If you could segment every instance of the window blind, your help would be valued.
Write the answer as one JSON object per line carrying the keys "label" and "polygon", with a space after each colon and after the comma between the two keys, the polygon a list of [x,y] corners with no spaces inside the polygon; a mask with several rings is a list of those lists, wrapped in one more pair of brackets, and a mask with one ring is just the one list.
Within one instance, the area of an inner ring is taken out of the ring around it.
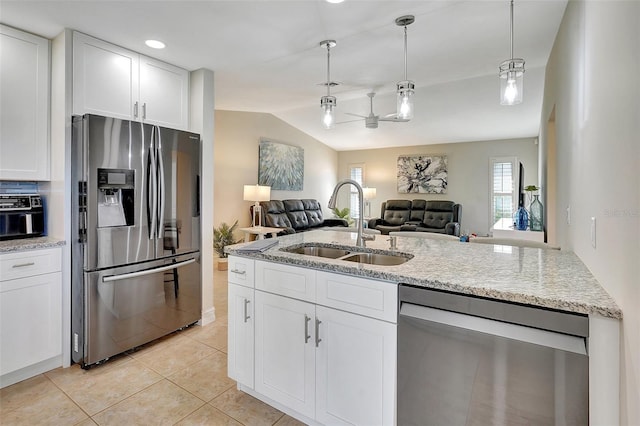
{"label": "window blind", "polygon": [[[356,218],[360,217],[358,198],[358,193],[356,188],[352,185],[350,185],[350,213],[351,217]],[[363,183],[364,167],[361,165],[355,165],[350,167],[350,179],[358,182],[362,187]]]}
{"label": "window blind", "polygon": [[515,181],[514,177],[516,160],[514,156],[507,158],[492,159],[491,174],[491,182],[490,186],[491,190],[491,222],[490,227],[499,220],[503,218],[512,218],[515,205]]}

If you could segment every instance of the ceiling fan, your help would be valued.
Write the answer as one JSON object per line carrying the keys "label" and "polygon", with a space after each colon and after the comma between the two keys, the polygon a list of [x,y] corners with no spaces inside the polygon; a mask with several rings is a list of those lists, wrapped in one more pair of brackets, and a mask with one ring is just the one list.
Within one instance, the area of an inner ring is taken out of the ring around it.
{"label": "ceiling fan", "polygon": [[[350,113],[345,113],[345,114],[358,117],[365,120],[365,127],[371,129],[378,128],[379,121],[402,122],[408,122],[410,119],[404,119],[398,118],[397,113],[388,114],[388,115],[381,117],[373,113],[373,99],[375,95],[374,91],[366,94],[370,99],[370,114],[366,116]],[[347,122],[335,123],[340,124],[360,120],[345,121]]]}

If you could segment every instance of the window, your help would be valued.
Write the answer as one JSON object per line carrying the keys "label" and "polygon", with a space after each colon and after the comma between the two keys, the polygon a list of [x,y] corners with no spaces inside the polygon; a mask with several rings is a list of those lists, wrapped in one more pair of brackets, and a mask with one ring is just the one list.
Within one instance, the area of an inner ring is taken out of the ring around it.
{"label": "window", "polygon": [[[358,198],[358,191],[353,185],[349,185],[350,189],[350,216],[353,218],[357,218],[360,216]],[[364,173],[364,164],[351,164],[350,167],[350,179],[351,179],[357,182],[363,187]]]}
{"label": "window", "polygon": [[498,221],[503,218],[507,218],[511,219],[517,205],[517,186],[516,171],[517,157],[498,157],[490,159],[490,203],[491,209],[489,226],[491,227]]}

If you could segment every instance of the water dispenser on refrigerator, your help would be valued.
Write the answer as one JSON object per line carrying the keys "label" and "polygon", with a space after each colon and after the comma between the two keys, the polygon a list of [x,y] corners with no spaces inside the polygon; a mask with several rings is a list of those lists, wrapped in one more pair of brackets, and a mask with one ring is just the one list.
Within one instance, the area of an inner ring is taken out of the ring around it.
{"label": "water dispenser on refrigerator", "polygon": [[134,204],[135,198],[134,189],[135,187],[134,170],[126,169],[107,169],[99,168],[97,184],[98,186],[98,227],[132,226],[134,223]]}

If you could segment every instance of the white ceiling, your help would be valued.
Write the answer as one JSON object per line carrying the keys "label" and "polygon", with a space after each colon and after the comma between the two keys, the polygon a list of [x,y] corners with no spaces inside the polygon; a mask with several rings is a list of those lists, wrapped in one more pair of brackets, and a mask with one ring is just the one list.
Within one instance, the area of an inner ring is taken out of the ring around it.
{"label": "white ceiling", "polygon": [[[528,137],[538,135],[545,66],[566,5],[566,0],[515,0],[515,55],[526,60],[524,104],[510,107],[499,106],[497,72],[499,63],[509,58],[509,3],[505,0],[423,0],[419,1],[383,0],[347,0],[341,4],[328,4],[324,0],[134,1],[50,1],[0,0],[0,22],[52,39],[67,27],[188,69],[208,68],[215,72],[215,109],[271,113],[335,149],[341,150]],[[331,131],[321,128],[319,102],[327,87],[317,85],[326,80],[326,50],[318,46],[321,40],[336,39],[337,45],[331,52],[331,78],[342,83],[331,91],[338,101],[338,122],[354,119],[343,112],[367,115],[369,108],[367,93],[375,90],[374,111],[381,116],[395,111],[395,83],[403,78],[403,29],[395,25],[395,18],[407,14],[415,15],[415,23],[408,27],[408,78],[416,83],[416,117],[409,123],[380,122],[378,129],[366,129],[363,121],[341,124]],[[143,41],[150,38],[163,40],[168,48],[158,51],[146,47]]]}

